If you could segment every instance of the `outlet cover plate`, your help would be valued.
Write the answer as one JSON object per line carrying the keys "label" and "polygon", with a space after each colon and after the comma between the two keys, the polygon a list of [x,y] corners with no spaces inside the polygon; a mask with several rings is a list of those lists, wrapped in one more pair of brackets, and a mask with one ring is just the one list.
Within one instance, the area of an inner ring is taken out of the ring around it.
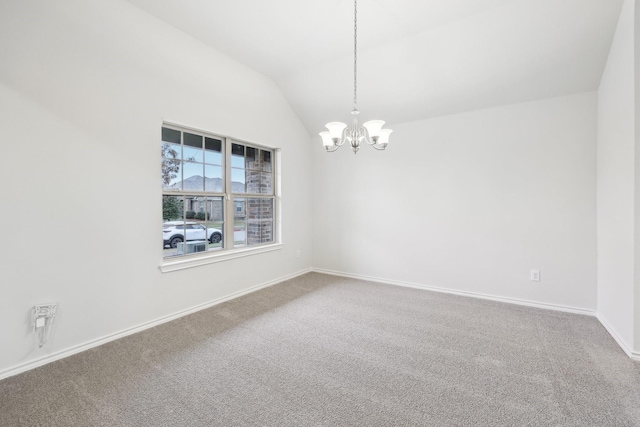
{"label": "outlet cover plate", "polygon": [[57,308],[57,304],[44,304],[42,305],[38,305],[34,306],[34,318],[47,318],[54,317],[56,313]]}
{"label": "outlet cover plate", "polygon": [[530,280],[532,281],[539,282],[540,280],[540,271],[538,270],[531,270],[530,273]]}

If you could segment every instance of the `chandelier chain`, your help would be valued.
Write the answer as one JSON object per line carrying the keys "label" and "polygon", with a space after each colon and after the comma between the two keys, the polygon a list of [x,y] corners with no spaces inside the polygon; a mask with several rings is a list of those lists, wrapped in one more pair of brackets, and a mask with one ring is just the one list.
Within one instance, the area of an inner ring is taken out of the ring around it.
{"label": "chandelier chain", "polygon": [[385,122],[381,120],[371,120],[365,123],[360,126],[358,116],[359,112],[357,108],[357,60],[358,56],[357,45],[357,36],[358,32],[357,19],[357,0],[354,0],[354,20],[353,28],[354,32],[353,47],[353,105],[351,126],[341,122],[333,122],[327,123],[326,127],[329,131],[319,132],[322,139],[323,146],[327,152],[333,152],[337,150],[347,142],[351,145],[352,151],[356,154],[363,142],[377,150],[385,150],[388,144],[389,139],[392,129],[382,129]]}
{"label": "chandelier chain", "polygon": [[354,0],[354,110],[357,110],[357,0]]}

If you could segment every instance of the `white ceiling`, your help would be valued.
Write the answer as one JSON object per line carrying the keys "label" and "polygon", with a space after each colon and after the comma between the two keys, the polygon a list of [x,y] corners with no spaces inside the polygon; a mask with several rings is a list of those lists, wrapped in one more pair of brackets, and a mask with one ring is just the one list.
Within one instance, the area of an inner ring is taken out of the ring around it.
{"label": "white ceiling", "polygon": [[[500,105],[569,94],[597,89],[608,53],[623,0],[358,0],[358,105],[363,121],[379,118],[392,124]],[[353,2],[345,0],[216,0],[127,0],[133,4],[274,80],[312,135],[324,129],[324,123],[331,121],[349,121],[353,102]]]}

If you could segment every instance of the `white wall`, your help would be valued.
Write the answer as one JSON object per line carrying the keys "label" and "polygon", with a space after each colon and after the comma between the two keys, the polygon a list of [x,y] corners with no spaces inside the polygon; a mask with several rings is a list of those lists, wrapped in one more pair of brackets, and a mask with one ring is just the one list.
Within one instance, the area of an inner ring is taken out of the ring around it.
{"label": "white wall", "polygon": [[[629,348],[633,348],[635,296],[635,351],[640,350],[640,292],[634,292],[634,216],[640,170],[634,167],[634,143],[633,64],[633,0],[626,0],[600,91],[396,125],[389,150],[381,153],[365,147],[355,156],[345,149],[326,155],[316,138],[311,150],[307,134],[273,82],[122,1],[74,0],[4,0],[0,5],[0,131],[3,138],[0,172],[4,187],[2,206],[5,244],[1,245],[0,324],[0,345],[0,377],[36,360],[311,267],[401,282],[587,310],[595,309]],[[282,149],[283,250],[171,273],[160,274],[160,201],[158,141],[162,119]],[[60,306],[52,341],[43,349],[35,349],[29,319],[32,305],[54,301]],[[598,287],[596,291],[596,133],[597,137]],[[541,269],[541,283],[529,282],[529,269]]]}
{"label": "white wall", "polygon": [[[391,126],[394,130],[389,148],[383,153],[364,146],[355,157],[346,147],[333,154],[325,154],[319,141],[314,142],[314,204],[313,265],[317,268],[368,277],[592,311],[596,308],[596,237],[595,233],[596,137],[597,104],[595,92],[503,107]],[[541,270],[541,281],[537,283],[529,280],[530,269]]]}
{"label": "white wall", "polygon": [[[302,271],[311,267],[311,154],[308,135],[274,83],[120,0],[59,0],[52,2],[29,0],[3,0],[0,5],[0,115],[3,243],[0,247],[2,270],[0,287],[0,377],[35,360],[246,289]],[[284,250],[163,274],[157,268],[162,261],[160,165],[159,136],[162,119],[282,149],[282,209]],[[33,305],[50,302],[60,304],[52,341],[42,350],[35,349],[29,318]],[[301,249],[302,257],[296,258],[296,249]]]}
{"label": "white wall", "polygon": [[[634,343],[633,352],[636,359],[640,360],[640,249],[640,214],[640,178],[640,167],[636,166],[635,171],[635,241],[635,247],[634,256],[635,260],[634,301],[634,315],[635,319],[634,328]],[[634,7],[634,44],[635,106],[635,127],[634,131],[635,135],[635,164],[640,166],[640,24],[640,8],[638,4],[638,0],[635,0]]]}
{"label": "white wall", "polygon": [[634,128],[635,114],[634,73],[634,0],[627,0],[624,4],[598,93],[597,206],[598,271],[598,316],[611,332],[629,352],[633,347],[634,285],[634,265],[635,177],[636,172]]}

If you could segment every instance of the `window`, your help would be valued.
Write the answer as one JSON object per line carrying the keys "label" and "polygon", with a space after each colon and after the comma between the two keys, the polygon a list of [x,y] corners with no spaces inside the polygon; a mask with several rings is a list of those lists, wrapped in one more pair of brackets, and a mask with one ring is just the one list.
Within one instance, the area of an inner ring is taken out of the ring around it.
{"label": "window", "polygon": [[165,258],[181,256],[200,252],[219,251],[275,243],[275,219],[276,203],[274,179],[274,150],[172,125],[164,125],[162,129],[161,151],[162,155],[161,173],[163,194],[162,212],[163,218],[163,252]]}

